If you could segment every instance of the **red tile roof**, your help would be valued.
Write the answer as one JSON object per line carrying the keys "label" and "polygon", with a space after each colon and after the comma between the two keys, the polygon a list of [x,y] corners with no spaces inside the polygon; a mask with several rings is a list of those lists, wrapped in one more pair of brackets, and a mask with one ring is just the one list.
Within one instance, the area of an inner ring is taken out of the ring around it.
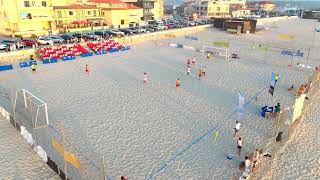
{"label": "red tile roof", "polygon": [[136,6],[132,4],[128,4],[128,8],[131,9],[143,9],[140,7]]}
{"label": "red tile roof", "polygon": [[53,6],[53,9],[96,9],[94,8],[99,9],[94,5],[84,5],[70,4],[72,5],[62,6]]}
{"label": "red tile roof", "polygon": [[128,8],[126,7],[119,7],[115,8],[104,8],[101,10],[128,10]]}

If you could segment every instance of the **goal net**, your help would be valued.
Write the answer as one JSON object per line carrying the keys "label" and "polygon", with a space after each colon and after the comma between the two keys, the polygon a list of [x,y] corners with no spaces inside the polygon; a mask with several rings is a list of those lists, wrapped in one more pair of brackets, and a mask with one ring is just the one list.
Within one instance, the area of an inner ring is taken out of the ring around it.
{"label": "goal net", "polygon": [[14,112],[17,120],[19,121],[20,125],[25,126],[28,130],[43,128],[43,127],[47,127],[49,124],[47,105],[45,102],[31,93],[24,89],[16,91],[15,104]]}
{"label": "goal net", "polygon": [[208,53],[212,53],[210,54],[214,57],[218,57],[226,59],[226,60],[229,59],[230,54],[229,53],[229,49],[227,48],[219,48],[211,46],[203,46],[202,51],[204,56],[207,56]]}

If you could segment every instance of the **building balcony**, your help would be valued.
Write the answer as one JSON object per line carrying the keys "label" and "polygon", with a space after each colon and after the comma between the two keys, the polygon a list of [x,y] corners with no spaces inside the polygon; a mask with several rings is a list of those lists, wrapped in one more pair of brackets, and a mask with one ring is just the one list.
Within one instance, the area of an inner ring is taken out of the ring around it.
{"label": "building balcony", "polygon": [[104,16],[87,16],[86,19],[104,19]]}
{"label": "building balcony", "polygon": [[103,20],[104,18],[104,16],[91,16],[79,17],[76,16],[72,17],[54,17],[54,20],[63,20],[61,21],[66,20],[73,20],[71,21],[76,20],[99,20],[97,19]]}
{"label": "building balcony", "polygon": [[32,16],[29,18],[21,18],[20,20],[25,22],[32,21],[54,21],[54,18],[49,16],[44,16],[38,15],[40,16]]}

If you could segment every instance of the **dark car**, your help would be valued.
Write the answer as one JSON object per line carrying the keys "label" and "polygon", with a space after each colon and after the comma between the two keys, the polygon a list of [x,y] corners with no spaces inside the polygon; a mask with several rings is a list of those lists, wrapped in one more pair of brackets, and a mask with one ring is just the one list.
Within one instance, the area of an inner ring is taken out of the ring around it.
{"label": "dark car", "polygon": [[10,45],[16,44],[17,46],[18,41],[20,43],[20,47],[25,47],[26,46],[24,42],[22,42],[19,40],[2,40],[1,42],[0,40],[1,43],[7,45],[8,46],[12,46]]}
{"label": "dark car", "polygon": [[135,33],[129,29],[120,28],[122,29],[117,29],[120,31],[125,33],[125,35],[131,35]]}
{"label": "dark car", "polygon": [[131,31],[135,34],[138,34],[139,32],[138,28],[134,27],[130,27],[130,28],[127,29]]}
{"label": "dark car", "polygon": [[70,43],[75,42],[77,41],[77,39],[70,35],[64,34],[66,35],[63,35],[59,36],[63,39],[64,39],[65,42],[72,42]]}
{"label": "dark car", "polygon": [[39,43],[37,41],[30,39],[24,39],[19,42],[23,42],[25,45],[26,46],[32,47],[35,46],[39,46]]}
{"label": "dark car", "polygon": [[103,38],[109,37],[110,36],[108,32],[104,31],[95,31],[94,34],[99,36]]}
{"label": "dark car", "polygon": [[113,37],[117,37],[115,36],[119,35],[115,32],[107,30],[108,31],[104,31],[107,33],[111,36]]}

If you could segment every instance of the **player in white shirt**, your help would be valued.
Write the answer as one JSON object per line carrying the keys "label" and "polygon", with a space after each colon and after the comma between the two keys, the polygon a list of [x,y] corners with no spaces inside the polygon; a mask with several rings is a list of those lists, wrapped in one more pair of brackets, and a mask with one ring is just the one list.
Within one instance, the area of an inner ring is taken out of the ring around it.
{"label": "player in white shirt", "polygon": [[241,125],[237,120],[236,123],[234,130],[235,130],[235,137],[237,135],[240,129]]}
{"label": "player in white shirt", "polygon": [[147,77],[147,73],[144,73],[144,79],[143,80],[144,84],[146,84],[148,79]]}

